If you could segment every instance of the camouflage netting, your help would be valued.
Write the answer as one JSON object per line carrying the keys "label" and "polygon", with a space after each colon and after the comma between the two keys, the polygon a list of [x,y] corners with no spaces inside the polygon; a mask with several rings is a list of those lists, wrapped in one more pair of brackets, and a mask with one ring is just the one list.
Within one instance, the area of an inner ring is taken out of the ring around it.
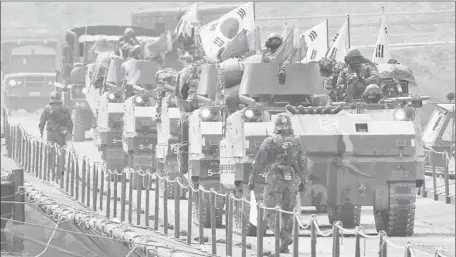
{"label": "camouflage netting", "polygon": [[377,67],[379,71],[379,74],[381,78],[393,78],[399,80],[404,80],[409,82],[409,86],[414,87],[418,86],[417,85],[414,75],[412,71],[408,66],[400,64],[378,64]]}

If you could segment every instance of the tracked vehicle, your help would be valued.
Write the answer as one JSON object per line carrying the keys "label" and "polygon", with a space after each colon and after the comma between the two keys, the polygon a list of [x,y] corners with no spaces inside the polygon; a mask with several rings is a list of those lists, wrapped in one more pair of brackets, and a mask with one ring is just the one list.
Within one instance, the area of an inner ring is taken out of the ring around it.
{"label": "tracked vehicle", "polygon": [[56,59],[56,50],[57,42],[54,40],[17,39],[19,40],[10,40],[2,41],[1,49],[2,55],[2,102],[11,111],[22,109],[28,112],[34,112],[45,107],[49,99],[49,95],[54,89],[54,84],[56,77],[55,71]]}
{"label": "tracked vehicle", "polygon": [[[127,166],[136,170],[140,169],[149,173],[155,172],[155,148],[157,144],[157,130],[158,106],[157,97],[154,91],[157,86],[155,76],[158,67],[157,62],[137,60],[131,64],[128,78],[126,84],[133,95],[129,97],[125,102],[125,113],[123,117],[124,126],[122,135],[123,149],[127,156]],[[138,189],[142,189],[151,185],[144,185],[141,175],[134,174],[133,188]],[[138,178],[140,188],[137,188],[137,182]]]}
{"label": "tracked vehicle", "polygon": [[[302,107],[298,108],[289,106],[288,110],[291,115],[293,128],[300,137],[306,148],[308,156],[312,159],[311,180],[321,183],[325,188],[327,199],[326,203],[319,203],[328,205],[328,219],[332,223],[340,219],[345,227],[351,227],[358,226],[360,222],[361,206],[374,206],[375,226],[379,230],[385,230],[389,236],[409,236],[413,234],[416,194],[416,188],[424,179],[424,153],[420,138],[421,134],[418,116],[415,109],[422,105],[422,99],[418,97],[387,98],[382,104],[352,103],[333,103],[333,107],[341,111],[330,115],[322,114],[322,109],[318,108],[315,114],[315,109]],[[302,205],[313,205],[304,195]]]}
{"label": "tracked vehicle", "polygon": [[[319,74],[317,63],[301,64],[285,64],[282,68],[275,64],[257,63],[245,63],[244,65],[244,72],[239,89],[239,96],[254,98],[259,105],[252,105],[252,101],[240,101],[247,105],[251,105],[228,116],[225,125],[224,137],[220,144],[220,174],[221,183],[225,189],[231,191],[238,197],[245,197],[250,200],[250,193],[247,186],[250,173],[250,167],[264,139],[273,133],[272,122],[277,114],[285,111],[286,104],[293,103],[297,104],[317,102],[328,97],[314,97],[312,96],[322,90],[320,86],[322,79]],[[243,215],[248,219],[250,207],[242,209],[240,205],[235,207],[235,229],[236,233],[241,233],[241,220]],[[254,178],[256,201],[262,201],[265,182],[264,174]],[[246,230],[249,235],[256,235],[256,227],[248,223]],[[285,71],[285,80],[279,79],[275,76],[279,70]]]}
{"label": "tracked vehicle", "polygon": [[[62,92],[63,100],[65,106],[72,110],[72,116],[75,125],[73,131],[74,136],[73,139],[76,142],[81,142],[85,140],[85,132],[89,130],[95,125],[94,110],[87,101],[86,96],[87,92],[86,83],[86,74],[89,68],[86,66],[94,63],[99,53],[108,52],[114,52],[117,48],[117,41],[123,34],[125,29],[132,26],[102,25],[92,25],[88,26],[77,27],[67,31],[61,37],[61,42],[59,46],[62,58],[61,67],[57,67],[61,74],[58,77],[57,89]],[[145,41],[154,39],[160,35],[155,30],[138,27],[133,27],[139,41]],[[70,73],[69,77],[65,77],[63,73]]]}

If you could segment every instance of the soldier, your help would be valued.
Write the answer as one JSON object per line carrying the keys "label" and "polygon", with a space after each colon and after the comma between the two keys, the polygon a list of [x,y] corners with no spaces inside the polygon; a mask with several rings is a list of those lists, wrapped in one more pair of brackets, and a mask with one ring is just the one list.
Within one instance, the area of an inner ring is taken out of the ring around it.
{"label": "soldier", "polygon": [[60,92],[54,91],[50,95],[50,102],[45,108],[40,118],[39,129],[40,129],[41,137],[43,136],[44,129],[46,125],[47,135],[47,140],[62,146],[66,146],[66,137],[72,134],[73,124],[70,111],[62,105]]}
{"label": "soldier", "polygon": [[120,39],[119,37],[118,44],[121,45],[126,44],[130,44],[131,46],[140,45],[140,42],[136,39],[134,30],[131,28],[127,28],[126,30],[125,28],[124,37],[123,35]]}
{"label": "soldier", "polygon": [[334,75],[333,72],[335,65],[336,64],[334,60],[329,58],[324,58],[318,62],[319,65],[320,75],[325,78],[323,82],[323,87],[324,89],[326,94],[330,97],[332,101],[336,101],[336,92],[337,76]]}
{"label": "soldier", "polygon": [[345,93],[346,91],[345,101],[350,102],[355,98],[359,98],[364,91],[366,86],[372,84],[378,85],[380,79],[378,70],[376,66],[371,62],[363,57],[361,53],[358,49],[351,49],[346,53],[345,61],[348,66],[340,73],[337,82],[338,88],[346,86]]}
{"label": "soldier", "polygon": [[270,62],[271,61],[270,57],[277,51],[283,42],[283,40],[280,35],[279,35],[276,33],[272,33],[268,35],[268,36],[265,43],[265,46],[267,50],[263,53],[262,61],[266,63]]}
{"label": "soldier", "polygon": [[[303,191],[308,180],[309,176],[309,170],[307,166],[307,157],[303,146],[299,138],[294,135],[294,131],[291,127],[291,121],[288,115],[281,113],[276,116],[274,134],[264,140],[251,166],[251,174],[249,180],[249,189],[254,190],[254,177],[259,175],[263,169],[266,173],[266,186],[264,190],[264,204],[269,208],[274,208],[278,206],[285,211],[293,212],[296,201],[297,186],[299,182],[299,191]],[[276,231],[275,224],[275,211],[270,211],[266,210],[265,215],[268,226],[276,233],[280,233],[281,242],[280,253],[287,253],[289,245],[293,242],[291,234],[292,232],[293,215],[282,215],[281,231]]]}
{"label": "soldier", "polygon": [[125,78],[126,80],[128,76],[128,72],[130,68],[130,64],[132,61],[133,60],[137,60],[140,58],[140,54],[141,46],[139,45],[135,45],[134,47],[129,50],[128,57],[127,61],[123,62],[121,66],[121,68],[125,76]]}

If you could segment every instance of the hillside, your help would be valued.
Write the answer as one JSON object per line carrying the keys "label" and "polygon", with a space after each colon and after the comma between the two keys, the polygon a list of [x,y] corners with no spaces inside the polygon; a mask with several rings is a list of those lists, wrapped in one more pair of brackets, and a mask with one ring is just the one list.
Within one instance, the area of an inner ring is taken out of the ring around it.
{"label": "hillside", "polygon": [[[139,2],[112,2],[74,3],[39,2],[41,3],[1,3],[1,16],[2,38],[6,38],[11,35],[18,36],[24,33],[23,29],[7,30],[13,27],[49,27],[44,29],[57,31],[66,28],[85,24],[98,23],[131,24],[131,12],[142,7],[157,8],[186,7],[189,2],[157,2],[153,3]],[[284,23],[298,27],[303,31],[322,20],[321,18],[298,20],[281,19],[271,20],[261,20],[266,17],[292,17],[310,15],[338,15],[379,12],[383,5],[387,12],[416,12],[446,10],[455,10],[455,4],[451,2],[378,2],[367,3],[357,2],[324,2],[261,2],[256,4],[256,15],[263,39],[268,33],[282,30]],[[400,49],[391,48],[393,57],[410,66],[415,73],[422,93],[431,96],[436,99],[442,99],[448,91],[454,90],[455,84],[454,72],[455,68],[455,45],[448,43],[443,45]],[[454,42],[455,34],[454,12],[447,14],[413,15],[401,15],[388,17],[388,29],[391,44],[419,42]],[[380,16],[371,17],[352,17],[350,21],[352,26],[351,31],[351,45],[370,45],[375,44],[380,24]],[[330,26],[329,36],[332,38],[340,25],[344,22],[346,18],[333,18],[329,20]],[[362,48],[363,53],[370,58],[374,49]]]}

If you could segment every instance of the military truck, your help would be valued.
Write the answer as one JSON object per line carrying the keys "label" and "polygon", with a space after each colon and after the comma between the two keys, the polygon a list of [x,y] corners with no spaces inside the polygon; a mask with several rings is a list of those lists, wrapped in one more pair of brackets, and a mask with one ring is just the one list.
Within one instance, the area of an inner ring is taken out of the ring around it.
{"label": "military truck", "polygon": [[[250,167],[264,139],[273,133],[272,122],[277,114],[286,111],[285,106],[290,103],[310,103],[320,98],[311,96],[322,91],[321,87],[322,79],[319,74],[318,65],[314,62],[307,64],[286,64],[280,67],[276,64],[264,63],[244,62],[244,72],[238,92],[240,96],[247,96],[254,99],[257,104],[252,104],[235,112],[228,116],[225,123],[224,137],[220,145],[220,177],[221,183],[226,190],[233,192],[238,197],[250,199],[250,193],[247,187],[250,171]],[[235,232],[240,233],[242,214],[248,218],[250,205],[242,209],[240,205],[235,205]],[[265,184],[265,178],[263,174],[254,178],[256,200],[261,201],[263,197],[263,191]],[[256,226],[248,224],[246,230],[249,235],[256,235]],[[284,70],[286,75],[285,81],[279,81],[276,75],[279,70]]]}
{"label": "military truck", "polygon": [[[58,79],[57,89],[62,92],[64,105],[72,111],[73,120],[75,125],[73,131],[73,141],[77,142],[81,142],[85,140],[85,132],[91,129],[95,124],[94,113],[86,98],[87,90],[86,85],[87,73],[88,69],[87,65],[95,62],[98,53],[107,52],[114,52],[118,47],[117,42],[124,32],[129,26],[105,25],[92,25],[88,26],[75,27],[61,35],[59,48],[61,57],[60,64],[58,68],[60,72]],[[160,36],[155,30],[138,27],[133,26],[138,40],[144,40]]]}
{"label": "military truck", "polygon": [[1,45],[2,65],[2,101],[5,106],[12,111],[22,109],[28,112],[34,112],[45,107],[49,100],[49,95],[54,89],[54,83],[56,79],[55,69],[56,61],[56,40],[45,40],[27,39],[4,40]]}
{"label": "military truck", "polygon": [[[443,175],[443,168],[447,166],[450,171],[451,177],[454,177],[454,164],[448,164],[452,157],[454,162],[455,140],[455,129],[454,125],[455,113],[455,103],[441,103],[436,105],[435,109],[431,116],[423,133],[423,141],[424,145],[429,151],[428,153],[427,164],[436,166],[441,168],[437,172]],[[440,152],[445,152],[447,156],[440,154],[435,154],[431,151]],[[429,175],[431,175],[430,171]]]}

